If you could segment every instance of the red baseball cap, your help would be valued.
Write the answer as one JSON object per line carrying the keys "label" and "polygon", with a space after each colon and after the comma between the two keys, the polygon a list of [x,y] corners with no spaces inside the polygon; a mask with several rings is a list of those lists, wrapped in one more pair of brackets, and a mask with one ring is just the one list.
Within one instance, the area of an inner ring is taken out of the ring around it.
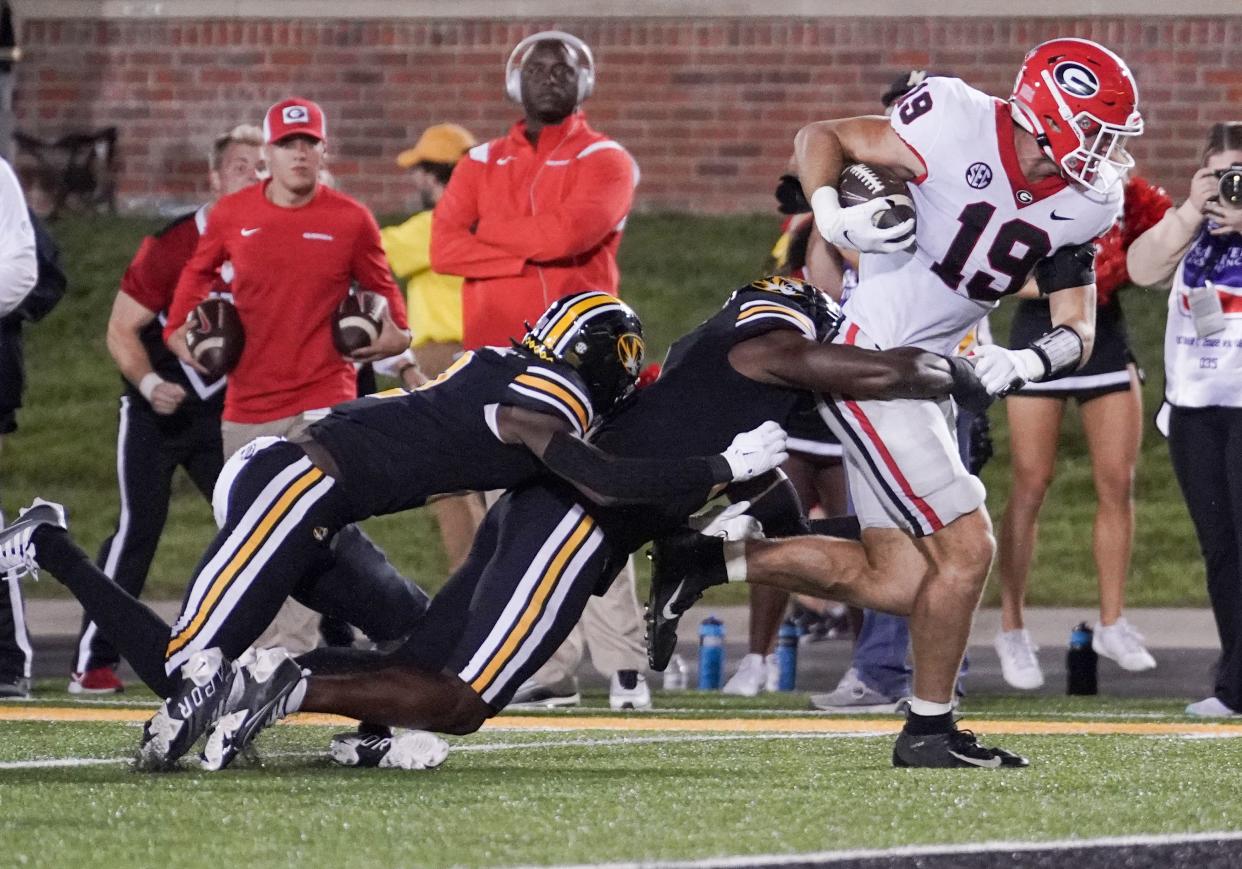
{"label": "red baseball cap", "polygon": [[267,110],[264,121],[264,142],[269,143],[276,143],[287,137],[300,134],[307,135],[322,141],[326,140],[326,125],[323,111],[315,102],[297,97],[293,97],[277,103]]}

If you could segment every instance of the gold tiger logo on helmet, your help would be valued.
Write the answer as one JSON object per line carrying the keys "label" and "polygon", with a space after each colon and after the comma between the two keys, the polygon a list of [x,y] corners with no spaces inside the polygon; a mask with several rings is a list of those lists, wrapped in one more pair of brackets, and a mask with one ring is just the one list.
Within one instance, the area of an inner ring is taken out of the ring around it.
{"label": "gold tiger logo on helmet", "polygon": [[782,276],[771,276],[753,281],[750,286],[755,289],[780,293],[786,295],[798,295],[806,285],[803,281],[793,278]]}
{"label": "gold tiger logo on helmet", "polygon": [[618,337],[616,346],[618,359],[627,372],[633,377],[637,377],[641,368],[645,352],[645,344],[641,336],[631,332],[627,332]]}

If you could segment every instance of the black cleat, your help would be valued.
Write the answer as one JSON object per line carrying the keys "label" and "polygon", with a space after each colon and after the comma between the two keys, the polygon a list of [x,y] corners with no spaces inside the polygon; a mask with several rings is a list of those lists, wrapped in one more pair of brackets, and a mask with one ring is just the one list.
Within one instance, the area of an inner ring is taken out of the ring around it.
{"label": "black cleat", "polygon": [[336,734],[331,741],[329,755],[335,763],[345,766],[361,768],[396,768],[410,770],[432,769],[442,764],[449,753],[449,744],[437,735],[425,731],[409,730],[399,730],[390,735],[370,734],[359,731]]}
{"label": "black cleat", "polygon": [[646,611],[648,660],[652,670],[664,671],[676,648],[678,627],[681,616],[700,598],[706,589],[727,582],[722,537],[708,536],[692,530],[684,530],[654,541],[650,554],[652,565],[651,588]]}
{"label": "black cleat", "polygon": [[0,577],[13,579],[28,575],[37,578],[38,566],[36,560],[35,548],[31,540],[34,531],[41,525],[49,525],[63,529],[67,527],[64,508],[59,504],[36,498],[30,506],[21,510],[19,518],[0,530]]}
{"label": "black cleat", "polygon": [[987,747],[980,744],[972,730],[955,730],[949,732],[927,735],[916,735],[903,731],[899,734],[893,749],[892,762],[894,767],[949,768],[979,767],[984,768],[1017,768],[1029,766],[1029,762],[1026,758],[1003,749]]}
{"label": "black cleat", "polygon": [[181,669],[181,681],[175,692],[166,699],[153,717],[146,722],[136,762],[138,768],[155,771],[171,769],[216,719],[234,684],[235,672],[233,662],[226,660],[218,647],[193,653]]}
{"label": "black cleat", "polygon": [[222,707],[204,745],[200,758],[204,770],[215,771],[223,769],[265,728],[287,715],[287,700],[305,676],[301,668],[284,648],[272,648],[259,651],[248,661],[239,660],[235,687]]}

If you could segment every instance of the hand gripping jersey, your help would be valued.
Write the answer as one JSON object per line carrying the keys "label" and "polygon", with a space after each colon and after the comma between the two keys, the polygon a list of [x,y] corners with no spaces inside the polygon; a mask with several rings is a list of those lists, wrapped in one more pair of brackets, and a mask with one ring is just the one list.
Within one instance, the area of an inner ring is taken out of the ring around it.
{"label": "hand gripping jersey", "polygon": [[584,382],[572,368],[560,362],[547,363],[515,350],[485,348],[465,354],[438,378],[415,390],[394,389],[340,405],[309,429],[309,436],[328,451],[340,472],[339,480],[350,512],[358,519],[420,507],[434,494],[511,488],[545,471],[543,466],[525,446],[502,443],[496,427],[496,412],[502,404],[563,416],[579,436],[592,424],[593,411]]}
{"label": "hand gripping jersey", "polygon": [[1014,141],[1014,126],[1007,103],[977,91],[958,79],[937,77],[928,79],[902,99],[890,119],[894,130],[922,160],[926,172],[910,184],[917,213],[917,249],[912,253],[861,255],[859,283],[845,304],[845,313],[881,348],[909,345],[950,354],[971,327],[1003,298],[1025,285],[1038,262],[1062,247],[1085,243],[1104,233],[1120,214],[1122,185],[1116,183],[1105,195],[1083,192],[1056,175],[1031,183],[1020,172]]}
{"label": "hand gripping jersey", "polygon": [[[805,392],[753,381],[731,367],[727,356],[734,345],[773,330],[794,330],[812,341],[830,341],[841,323],[840,309],[824,296],[825,307],[810,302],[801,282],[781,278],[758,281],[734,292],[721,310],[672,345],[657,382],[639,392],[600,425],[591,441],[612,454],[631,457],[685,457],[718,453],[728,447],[734,436],[772,419],[783,424]],[[610,532],[621,534],[630,549],[677,526],[703,505],[704,498],[692,503],[691,499],[659,509],[613,508],[598,512]]]}

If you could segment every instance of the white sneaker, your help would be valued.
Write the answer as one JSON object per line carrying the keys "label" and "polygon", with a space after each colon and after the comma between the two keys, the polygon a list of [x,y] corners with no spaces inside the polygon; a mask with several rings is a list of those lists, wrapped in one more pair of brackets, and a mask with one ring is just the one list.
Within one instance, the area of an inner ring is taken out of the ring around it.
{"label": "white sneaker", "polygon": [[757,696],[761,691],[772,691],[775,687],[770,685],[772,679],[767,660],[762,654],[750,653],[745,655],[734,674],[721,689],[724,694],[736,696],[751,697]]}
{"label": "white sneaker", "polygon": [[[615,711],[628,710],[642,711],[652,709],[652,704],[650,691],[645,675],[632,670],[615,672],[610,679],[610,689],[609,696],[610,708]],[[633,687],[626,687],[627,682],[631,683]]]}
{"label": "white sneaker", "polygon": [[1093,632],[1093,649],[1099,655],[1115,661],[1125,670],[1135,672],[1153,669],[1158,665],[1145,647],[1143,636],[1124,618],[1120,618],[1112,625],[1107,626],[1100,624],[1096,625]]}
{"label": "white sneaker", "polygon": [[824,694],[814,694],[809,697],[811,707],[825,712],[837,714],[866,713],[890,713],[896,711],[900,699],[884,695],[866,685],[860,678],[857,670],[851,666],[842,677],[834,691]]}
{"label": "white sneaker", "polygon": [[1034,690],[1044,685],[1044,676],[1036,655],[1038,648],[1032,641],[1028,631],[1023,628],[1009,631],[999,631],[995,638],[994,646],[1000,659],[1003,678],[1010,686],[1023,690]]}
{"label": "white sneaker", "polygon": [[1186,714],[1197,717],[1221,718],[1226,717],[1237,717],[1239,714],[1213,695],[1200,701],[1188,705],[1185,710]]}

